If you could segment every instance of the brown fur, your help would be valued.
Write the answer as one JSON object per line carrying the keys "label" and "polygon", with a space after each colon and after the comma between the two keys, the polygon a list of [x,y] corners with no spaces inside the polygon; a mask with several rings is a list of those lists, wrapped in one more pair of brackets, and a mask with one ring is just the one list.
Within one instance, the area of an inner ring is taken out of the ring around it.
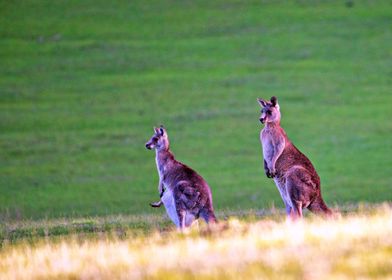
{"label": "brown fur", "polygon": [[[151,207],[159,207],[164,203],[169,216],[171,215],[169,201],[172,195],[174,200],[175,208],[177,217],[171,216],[174,223],[181,229],[191,225],[193,221],[201,216],[207,223],[212,222],[216,222],[212,201],[212,197],[210,189],[206,181],[195,171],[186,165],[176,160],[169,147],[169,139],[166,131],[162,126],[158,129],[154,129],[155,133],[151,139],[146,144],[146,148],[156,150],[156,159],[157,167],[160,179],[158,187],[161,199],[159,202],[151,203]],[[170,198],[165,197],[165,192]]]}
{"label": "brown fur", "polygon": [[264,167],[267,177],[274,179],[286,207],[287,214],[294,218],[302,217],[302,208],[307,208],[314,213],[326,215],[331,215],[332,211],[327,207],[321,196],[320,183],[320,179],[315,169],[310,160],[293,145],[280,125],[280,109],[276,97],[272,97],[270,101],[259,99],[258,100],[262,108],[260,121],[266,125],[260,134],[260,138],[263,150],[264,163]]}

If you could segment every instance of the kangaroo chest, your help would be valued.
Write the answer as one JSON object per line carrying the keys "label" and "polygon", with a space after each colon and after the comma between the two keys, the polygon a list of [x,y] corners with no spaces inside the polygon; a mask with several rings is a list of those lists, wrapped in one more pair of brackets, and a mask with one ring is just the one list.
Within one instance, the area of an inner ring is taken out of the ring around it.
{"label": "kangaroo chest", "polygon": [[156,159],[157,171],[158,171],[159,179],[160,182],[163,182],[163,177],[164,177],[163,175],[164,171],[164,167],[160,165],[158,159]]}
{"label": "kangaroo chest", "polygon": [[159,160],[158,155],[156,158],[156,164],[159,177],[159,181],[163,184],[165,189],[167,189],[167,182],[165,182],[165,174],[167,171],[168,167],[166,165],[168,164],[165,164]]}
{"label": "kangaroo chest", "polygon": [[284,143],[284,137],[275,129],[264,128],[261,132],[260,136],[260,140],[262,145],[263,151],[263,156],[267,163],[270,164],[273,157],[277,151],[278,147],[283,143]]}
{"label": "kangaroo chest", "polygon": [[263,156],[267,163],[269,164],[271,160],[274,153],[274,151],[273,142],[271,138],[267,137],[262,137],[261,141],[262,145],[263,152]]}
{"label": "kangaroo chest", "polygon": [[160,156],[157,151],[156,159],[155,157],[157,169],[161,182],[167,180],[168,176],[168,174],[170,174],[176,171],[178,165],[174,159],[172,157],[168,156]]}

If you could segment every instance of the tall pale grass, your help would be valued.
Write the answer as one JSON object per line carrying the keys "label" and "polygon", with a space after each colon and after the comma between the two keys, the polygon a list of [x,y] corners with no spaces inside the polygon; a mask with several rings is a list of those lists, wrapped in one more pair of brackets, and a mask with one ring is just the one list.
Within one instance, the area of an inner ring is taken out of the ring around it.
{"label": "tall pale grass", "polygon": [[359,213],[332,220],[325,220],[310,218],[297,222],[280,222],[264,219],[257,222],[247,223],[232,219],[210,231],[203,229],[184,234],[174,232],[161,234],[157,233],[125,240],[108,237],[93,240],[89,239],[83,241],[79,238],[70,238],[55,242],[45,241],[33,244],[8,245],[0,251],[0,279],[116,279],[189,279],[198,278],[217,279],[221,278],[230,279],[351,279],[355,278],[370,279],[392,279],[392,207],[385,206],[372,213]]}

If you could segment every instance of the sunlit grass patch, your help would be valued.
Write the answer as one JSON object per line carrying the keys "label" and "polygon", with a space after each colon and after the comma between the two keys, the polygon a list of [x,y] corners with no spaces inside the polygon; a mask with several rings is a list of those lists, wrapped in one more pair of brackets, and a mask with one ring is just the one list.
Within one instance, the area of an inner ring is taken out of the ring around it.
{"label": "sunlit grass patch", "polygon": [[219,278],[232,279],[244,278],[327,279],[332,277],[344,279],[349,279],[354,277],[386,279],[392,277],[392,208],[386,205],[368,213],[360,212],[331,220],[324,220],[314,217],[297,222],[281,221],[265,218],[255,222],[247,222],[232,218],[218,226],[209,230],[202,226],[186,234],[182,234],[175,231],[161,233],[157,232],[146,235],[121,239],[109,235],[96,239],[65,238],[57,242],[42,241],[32,245],[28,244],[8,245],[0,253],[0,273],[4,279],[25,278],[103,278],[110,279],[122,277],[158,279],[169,278],[173,279],[196,278],[215,279]]}

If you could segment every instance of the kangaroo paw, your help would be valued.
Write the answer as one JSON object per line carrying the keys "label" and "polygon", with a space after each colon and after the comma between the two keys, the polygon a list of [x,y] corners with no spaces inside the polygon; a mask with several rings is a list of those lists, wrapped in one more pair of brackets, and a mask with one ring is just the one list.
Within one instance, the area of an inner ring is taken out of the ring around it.
{"label": "kangaroo paw", "polygon": [[266,176],[269,178],[274,178],[276,176],[276,172],[273,172],[269,170],[266,171]]}
{"label": "kangaroo paw", "polygon": [[154,202],[150,203],[150,206],[156,208],[160,207],[162,204],[162,202],[160,201],[156,202]]}

